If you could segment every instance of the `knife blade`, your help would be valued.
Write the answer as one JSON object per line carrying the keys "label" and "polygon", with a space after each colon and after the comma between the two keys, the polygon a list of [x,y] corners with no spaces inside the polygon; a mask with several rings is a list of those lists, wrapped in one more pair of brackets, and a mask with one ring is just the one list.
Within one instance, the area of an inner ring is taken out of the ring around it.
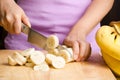
{"label": "knife blade", "polygon": [[45,49],[46,45],[46,43],[47,37],[44,36],[31,28],[26,25],[22,23],[22,32],[28,35],[28,37],[27,41],[36,46],[40,48]]}
{"label": "knife blade", "polygon": [[[21,31],[26,34],[28,35],[27,41],[33,45],[34,45],[40,48],[45,50],[47,46],[46,43],[47,39],[48,38],[34,30],[26,25],[22,23],[22,30]],[[57,48],[59,49],[57,50],[64,49],[66,48],[64,47],[63,46],[59,44]]]}

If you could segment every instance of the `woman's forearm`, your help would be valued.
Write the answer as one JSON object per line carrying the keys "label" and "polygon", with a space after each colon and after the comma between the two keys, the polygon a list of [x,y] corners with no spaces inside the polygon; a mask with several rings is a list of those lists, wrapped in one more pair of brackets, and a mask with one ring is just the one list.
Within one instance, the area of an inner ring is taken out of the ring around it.
{"label": "woman's forearm", "polygon": [[82,18],[79,20],[73,28],[74,29],[79,30],[80,33],[85,33],[86,36],[102,19],[109,11],[112,7],[114,0],[93,0],[93,1],[86,11]]}

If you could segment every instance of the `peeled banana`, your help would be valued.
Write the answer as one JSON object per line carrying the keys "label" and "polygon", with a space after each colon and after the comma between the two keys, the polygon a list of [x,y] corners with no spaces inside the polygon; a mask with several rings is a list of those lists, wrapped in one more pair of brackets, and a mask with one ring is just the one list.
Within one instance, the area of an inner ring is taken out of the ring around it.
{"label": "peeled banana", "polygon": [[[50,53],[54,55],[63,57],[65,59],[66,63],[73,61],[74,61],[73,56],[73,52],[72,48],[69,48],[65,45],[59,45],[59,39],[56,37],[58,36],[52,35],[48,37],[47,42],[47,46],[46,51],[47,49],[48,53]],[[54,46],[54,47],[53,48],[53,46]]]}
{"label": "peeled banana", "polygon": [[49,54],[50,53],[56,55],[60,54],[59,53],[59,52],[58,48],[53,48],[55,49],[49,49],[47,50]]}
{"label": "peeled banana", "polygon": [[46,62],[50,65],[51,65],[55,68],[63,68],[65,65],[65,59],[63,57],[54,55],[52,54],[46,54]]}
{"label": "peeled banana", "polygon": [[55,68],[63,68],[65,65],[65,59],[62,57],[59,56],[55,58],[52,62],[52,66]]}
{"label": "peeled banana", "polygon": [[35,64],[31,62],[29,63],[25,63],[25,66],[30,67],[34,67],[35,65]]}
{"label": "peeled banana", "polygon": [[17,64],[17,62],[10,56],[8,56],[8,63],[13,66]]}
{"label": "peeled banana", "polygon": [[13,55],[13,59],[18,63],[16,64],[22,65],[26,63],[27,59],[20,54],[21,53],[15,52]]}
{"label": "peeled banana", "polygon": [[47,39],[46,43],[48,48],[52,49],[56,48],[59,44],[59,40],[57,36],[53,35],[50,35]]}
{"label": "peeled banana", "polygon": [[21,52],[21,55],[25,57],[29,57],[35,50],[34,48],[31,48],[27,49]]}
{"label": "peeled banana", "polygon": [[45,61],[45,57],[44,53],[43,53],[40,51],[33,51],[35,52],[31,55],[30,56],[30,60],[35,64],[40,64],[44,62]]}
{"label": "peeled banana", "polygon": [[53,35],[50,35],[47,40],[46,45],[47,43],[47,46],[45,50],[47,50],[48,53],[46,54],[40,51],[38,51],[33,48],[31,48],[24,50],[20,52],[14,52],[12,56],[8,56],[8,62],[11,66],[12,64],[13,66],[18,64],[22,66],[22,65],[33,68],[36,72],[36,70],[47,71],[49,70],[49,65],[53,66],[55,68],[64,68],[65,64],[69,62],[74,61],[73,56],[73,52],[72,48],[68,48],[67,46],[63,45],[60,46],[59,44],[59,40],[57,36]]}
{"label": "peeled banana", "polygon": [[73,61],[74,61],[73,55],[73,51],[72,48],[66,48],[62,50],[60,50],[59,55],[60,56],[61,56],[65,59],[66,63]]}
{"label": "peeled banana", "polygon": [[46,54],[46,62],[51,65],[52,61],[56,58],[56,56],[52,54]]}
{"label": "peeled banana", "polygon": [[37,70],[44,71],[49,71],[49,67],[47,63],[45,62],[42,63],[38,65],[36,65],[32,68],[36,71],[39,71]]}

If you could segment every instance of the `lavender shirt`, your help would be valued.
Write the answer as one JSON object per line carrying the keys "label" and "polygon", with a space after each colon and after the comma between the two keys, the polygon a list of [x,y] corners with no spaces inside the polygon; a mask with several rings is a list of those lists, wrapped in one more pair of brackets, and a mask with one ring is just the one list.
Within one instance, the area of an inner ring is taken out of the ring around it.
{"label": "lavender shirt", "polygon": [[[61,45],[63,41],[65,37],[66,37],[70,30],[73,26],[81,17],[92,1],[93,0],[18,0],[18,5],[22,7],[25,12],[28,17],[29,17],[30,21],[31,24],[33,29],[41,33],[46,36],[53,34],[57,35],[60,41],[60,43]],[[14,35],[8,34],[8,35],[5,40],[5,47],[8,49],[26,49],[31,47],[35,47],[27,42],[27,36],[21,33],[20,35]],[[96,29],[93,30],[88,37],[88,41],[92,42],[93,47],[94,46],[97,46],[94,39],[94,35],[97,29],[97,26]]]}

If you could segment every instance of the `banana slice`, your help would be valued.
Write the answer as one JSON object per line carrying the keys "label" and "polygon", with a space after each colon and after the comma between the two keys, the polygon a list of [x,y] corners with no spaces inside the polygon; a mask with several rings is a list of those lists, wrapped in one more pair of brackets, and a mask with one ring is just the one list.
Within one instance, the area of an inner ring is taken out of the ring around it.
{"label": "banana slice", "polygon": [[27,58],[27,62],[30,63],[32,63],[31,59],[29,58],[31,57]]}
{"label": "banana slice", "polygon": [[65,59],[62,57],[58,57],[60,56],[56,57],[53,61],[52,59],[52,66],[55,68],[64,68],[65,64]]}
{"label": "banana slice", "polygon": [[35,64],[40,64],[44,62],[45,60],[45,56],[43,52],[39,51],[33,51],[35,52],[31,55],[30,56],[31,61]]}
{"label": "banana slice", "polygon": [[49,49],[47,50],[49,54],[50,53],[56,55],[60,54],[59,53],[59,51],[56,47],[55,49]]}
{"label": "banana slice", "polygon": [[53,49],[55,48],[59,45],[59,41],[58,37],[54,35],[50,35],[47,39],[46,43],[48,48],[52,49],[51,48]]}
{"label": "banana slice", "polygon": [[26,63],[27,59],[23,57],[20,53],[16,52],[13,54],[13,59],[18,63],[16,64],[22,65]]}
{"label": "banana slice", "polygon": [[62,45],[63,48],[67,48],[67,46],[66,45]]}
{"label": "banana slice", "polygon": [[46,62],[51,65],[53,60],[57,57],[56,56],[52,54],[46,54]]}
{"label": "banana slice", "polygon": [[36,64],[32,63],[25,63],[25,66],[30,67],[32,67]]}
{"label": "banana slice", "polygon": [[33,52],[34,54],[35,49],[34,48],[31,48],[27,49],[21,52],[21,55],[27,57],[29,57]]}
{"label": "banana slice", "polygon": [[65,65],[65,61],[63,57],[52,55],[54,54],[46,54],[46,62],[51,65],[55,68],[63,68]]}
{"label": "banana slice", "polygon": [[65,59],[66,63],[73,61],[74,61],[73,55],[73,51],[72,48],[66,48],[62,50],[60,50],[59,55],[60,56],[61,56]]}
{"label": "banana slice", "polygon": [[10,56],[8,56],[8,64],[12,65],[13,66],[17,64],[17,62]]}
{"label": "banana slice", "polygon": [[49,67],[47,63],[45,62],[43,62],[43,63],[39,65],[36,65],[32,68],[36,71],[40,70],[43,71],[49,71],[50,68]]}
{"label": "banana slice", "polygon": [[58,45],[57,49],[59,50],[59,51],[69,47],[65,46],[67,45]]}

